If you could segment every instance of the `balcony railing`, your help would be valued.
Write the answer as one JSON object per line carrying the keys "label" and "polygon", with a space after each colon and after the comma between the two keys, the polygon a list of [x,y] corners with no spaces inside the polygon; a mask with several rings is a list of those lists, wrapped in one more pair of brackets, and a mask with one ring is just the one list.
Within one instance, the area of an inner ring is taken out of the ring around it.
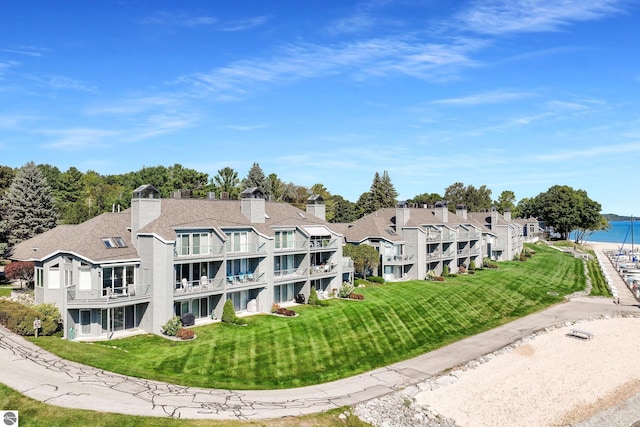
{"label": "balcony railing", "polygon": [[126,286],[105,288],[101,289],[81,290],[74,286],[67,288],[67,302],[83,302],[96,301],[107,302],[120,301],[124,299],[142,298],[149,297],[151,285],[135,285],[131,284]]}
{"label": "balcony railing", "polygon": [[249,272],[239,272],[239,273],[227,275],[226,282],[227,285],[237,286],[238,285],[244,285],[265,281],[265,273]]}
{"label": "balcony railing", "polygon": [[290,269],[283,269],[274,271],[274,280],[279,281],[288,280],[292,278],[298,278],[306,276],[306,268],[292,268]]}
{"label": "balcony railing", "polygon": [[299,250],[306,249],[307,245],[307,240],[293,240],[295,241],[277,242],[274,249],[277,251],[284,251]]}
{"label": "balcony railing", "polygon": [[313,250],[314,249],[333,249],[338,247],[338,240],[336,239],[310,239],[308,242],[309,248]]}
{"label": "balcony railing", "polygon": [[224,289],[224,279],[216,279],[214,278],[210,279],[204,278],[199,279],[201,280],[191,281],[186,280],[176,283],[174,291],[174,295],[178,295],[188,293],[200,293],[216,291],[220,291]]}
{"label": "balcony railing", "polygon": [[413,254],[406,254],[404,255],[386,255],[384,258],[387,263],[402,263],[407,261],[411,261],[415,258]]}
{"label": "balcony railing", "polygon": [[349,257],[342,257],[342,267],[343,271],[350,271],[354,270],[354,265],[353,260]]}
{"label": "balcony railing", "polygon": [[266,253],[267,249],[266,243],[247,243],[243,244],[225,243],[225,250],[228,255],[240,254],[253,253]]}
{"label": "balcony railing", "polygon": [[219,256],[223,256],[225,248],[224,245],[201,245],[203,246],[175,247],[174,250],[174,257],[186,257]]}
{"label": "balcony railing", "polygon": [[315,275],[332,273],[336,269],[336,265],[334,264],[324,264],[326,265],[311,266],[309,270],[311,275]]}

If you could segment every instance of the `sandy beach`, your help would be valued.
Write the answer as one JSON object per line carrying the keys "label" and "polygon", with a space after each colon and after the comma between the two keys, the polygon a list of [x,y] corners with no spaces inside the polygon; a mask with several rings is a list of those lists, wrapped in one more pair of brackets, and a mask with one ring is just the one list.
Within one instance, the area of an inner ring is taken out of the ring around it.
{"label": "sandy beach", "polygon": [[[418,404],[427,406],[463,426],[569,426],[579,425],[588,426],[613,425],[628,426],[640,418],[640,373],[640,318],[623,317],[610,319],[588,320],[542,332],[521,343],[512,350],[499,354],[492,360],[475,368],[464,371],[456,371],[457,382],[421,392],[415,397]],[[593,339],[579,339],[571,336],[571,330],[576,328],[593,333]],[[618,249],[616,243],[590,243],[595,250]],[[619,292],[630,292],[618,285]]]}

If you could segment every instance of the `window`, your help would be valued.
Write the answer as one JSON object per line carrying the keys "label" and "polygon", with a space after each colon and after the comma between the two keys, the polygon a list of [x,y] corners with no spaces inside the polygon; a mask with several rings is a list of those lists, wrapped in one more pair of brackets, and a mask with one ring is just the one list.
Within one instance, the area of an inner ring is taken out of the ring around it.
{"label": "window", "polygon": [[123,248],[127,247],[126,243],[124,241],[121,237],[114,237],[113,239],[115,243],[118,248]]}
{"label": "window", "polygon": [[52,265],[54,266],[49,267],[48,282],[48,288],[51,289],[59,289],[60,287],[60,273],[59,264]]}
{"label": "window", "polygon": [[289,230],[287,231],[277,231],[275,234],[275,249],[285,249],[294,247],[294,230]]}
{"label": "window", "polygon": [[35,286],[41,288],[44,286],[44,269],[40,267],[36,267],[35,270]]}
{"label": "window", "polygon": [[129,291],[127,285],[134,285],[134,273],[135,269],[133,265],[128,265],[126,266],[103,267],[102,272],[102,280],[103,296],[107,296],[113,294],[125,294]]}
{"label": "window", "polygon": [[182,233],[177,235],[175,243],[175,255],[180,256],[197,255],[209,253],[209,233]]}
{"label": "window", "polygon": [[245,232],[234,232],[228,233],[229,237],[229,243],[227,246],[228,252],[248,252],[248,234],[245,230]]}

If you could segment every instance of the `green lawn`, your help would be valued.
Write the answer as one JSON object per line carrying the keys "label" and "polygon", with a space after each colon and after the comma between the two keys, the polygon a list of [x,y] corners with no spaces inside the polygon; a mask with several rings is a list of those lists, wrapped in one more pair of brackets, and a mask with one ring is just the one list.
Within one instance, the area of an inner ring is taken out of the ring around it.
{"label": "green lawn", "polygon": [[374,285],[359,289],[365,296],[365,301],[331,300],[328,307],[299,306],[294,309],[301,315],[291,319],[262,314],[247,318],[248,327],[216,324],[195,328],[198,339],[190,342],[175,342],[153,335],[147,335],[93,344],[67,341],[52,337],[38,337],[37,344],[67,359],[128,375],[192,386],[240,389],[267,389],[297,387],[340,379],[422,354],[463,338],[481,332],[562,301],[562,296],[583,289],[585,285],[584,269],[581,260],[543,245],[535,245],[536,254],[526,262],[512,261],[500,263],[498,270],[486,269],[474,274],[448,278],[445,283],[420,281]]}
{"label": "green lawn", "polygon": [[0,297],[9,297],[11,294],[11,287],[9,286],[0,286]]}
{"label": "green lawn", "polygon": [[290,417],[272,420],[242,421],[192,420],[134,416],[63,408],[46,404],[27,397],[0,383],[0,409],[5,410],[19,410],[19,422],[21,427],[83,427],[87,426],[98,427],[116,426],[121,427],[243,427],[251,426],[262,427],[363,427],[371,425],[351,416],[344,421],[337,418],[346,408],[300,417]]}

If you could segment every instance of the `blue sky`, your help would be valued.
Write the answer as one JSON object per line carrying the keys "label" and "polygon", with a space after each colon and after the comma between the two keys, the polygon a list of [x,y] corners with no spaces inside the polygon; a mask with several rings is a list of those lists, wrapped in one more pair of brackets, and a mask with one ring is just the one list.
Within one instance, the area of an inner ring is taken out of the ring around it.
{"label": "blue sky", "polygon": [[640,215],[638,159],[640,154],[640,3],[626,0],[502,0],[452,1],[429,0],[315,1],[89,1],[4,0],[0,15],[0,164],[19,167],[29,161],[108,174],[126,173],[147,166],[180,164],[213,175],[228,165],[244,178],[254,161],[267,173],[276,173],[283,181],[308,186],[322,182],[330,192],[354,201],[370,187],[375,172],[387,170],[402,200],[426,192],[442,193],[453,182],[490,187],[495,200],[504,189],[514,191],[518,199],[535,196],[557,183],[583,189],[608,212]]}

